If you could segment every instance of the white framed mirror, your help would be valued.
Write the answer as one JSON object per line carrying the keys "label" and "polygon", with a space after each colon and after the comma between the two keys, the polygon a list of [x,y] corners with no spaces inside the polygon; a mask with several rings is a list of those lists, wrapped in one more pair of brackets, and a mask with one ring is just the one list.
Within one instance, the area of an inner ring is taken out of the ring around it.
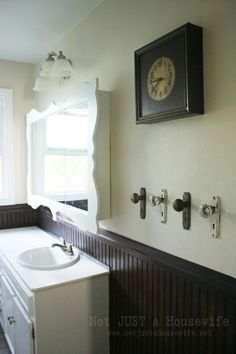
{"label": "white framed mirror", "polygon": [[59,104],[51,103],[48,109],[43,112],[33,110],[27,114],[27,129],[26,134],[27,138],[28,158],[27,189],[27,202],[34,208],[45,206],[51,210],[54,220],[64,215],[66,219],[70,219],[79,229],[97,233],[98,220],[102,220],[110,217],[110,139],[109,116],[109,93],[98,90],[98,80],[94,79],[86,82],[80,83],[74,95]]}

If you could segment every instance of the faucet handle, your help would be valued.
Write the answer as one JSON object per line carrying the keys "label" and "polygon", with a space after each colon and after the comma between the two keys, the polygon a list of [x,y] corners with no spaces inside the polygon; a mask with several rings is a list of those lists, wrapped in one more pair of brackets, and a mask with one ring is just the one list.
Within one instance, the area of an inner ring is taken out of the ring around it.
{"label": "faucet handle", "polygon": [[73,250],[72,246],[73,248],[73,245],[69,243],[68,242],[66,246],[67,248],[67,252],[72,255],[74,254]]}
{"label": "faucet handle", "polygon": [[66,246],[66,241],[61,237],[60,236],[61,243],[62,241],[63,246]]}

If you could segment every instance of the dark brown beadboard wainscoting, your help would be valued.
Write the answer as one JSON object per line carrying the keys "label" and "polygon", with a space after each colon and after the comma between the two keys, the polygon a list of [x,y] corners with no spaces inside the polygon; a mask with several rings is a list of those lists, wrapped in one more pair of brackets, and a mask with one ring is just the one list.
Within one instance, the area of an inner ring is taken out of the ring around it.
{"label": "dark brown beadboard wainscoting", "polygon": [[[110,281],[110,354],[236,354],[236,280],[230,277],[136,242],[108,231],[103,230],[97,235],[82,232],[70,224],[52,221],[50,212],[44,208],[40,208],[39,219],[39,226],[43,229],[62,237],[90,255],[109,266],[111,270]],[[99,325],[108,319],[95,319],[91,325]]]}
{"label": "dark brown beadboard wainscoting", "polygon": [[16,205],[0,206],[0,229],[3,229],[21,227],[33,226],[37,225],[38,221],[38,215],[39,211],[31,208],[29,205],[25,204],[18,204]]}
{"label": "dark brown beadboard wainscoting", "polygon": [[35,211],[26,205],[15,205],[17,206],[0,207],[0,228],[6,228],[36,225],[49,232],[62,237],[93,257],[109,266],[111,270],[110,279],[110,319],[91,318],[91,325],[110,324],[110,354],[236,354],[236,279],[144,245],[108,231],[101,229],[98,235],[82,232],[71,224],[62,221],[58,222],[53,221],[49,210],[42,207]]}

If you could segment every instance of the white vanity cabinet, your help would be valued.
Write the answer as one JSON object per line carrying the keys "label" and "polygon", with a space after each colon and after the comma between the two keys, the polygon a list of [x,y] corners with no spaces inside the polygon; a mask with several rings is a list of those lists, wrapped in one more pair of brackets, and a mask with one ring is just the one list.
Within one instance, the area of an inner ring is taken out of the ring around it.
{"label": "white vanity cabinet", "polygon": [[[108,281],[109,273],[108,269],[86,257],[81,255],[79,262],[67,268],[50,271],[32,270],[21,267],[15,260],[19,251],[16,245],[29,244],[30,235],[34,230],[36,235],[44,233],[36,228],[23,228],[22,235],[23,243],[19,243],[13,236],[18,233],[16,228],[14,231],[6,230],[4,237],[0,230],[0,248],[2,252],[0,256],[0,321],[12,354],[109,354],[109,335],[108,320],[109,297]],[[48,235],[50,246],[55,239]],[[35,236],[34,244],[42,238]],[[8,248],[12,251],[7,255]],[[46,241],[42,240],[44,245]]]}
{"label": "white vanity cabinet", "polygon": [[1,286],[2,298],[2,302],[3,308],[2,306],[3,320],[3,327],[8,344],[12,352],[14,353],[15,343],[14,339],[14,335],[13,304],[14,293],[13,292],[10,285],[9,285],[4,276],[1,276]]}
{"label": "white vanity cabinet", "polygon": [[33,330],[33,323],[26,311],[22,305],[22,302],[18,296],[13,284],[9,280],[3,269],[2,269],[1,280],[2,314],[3,319],[2,324],[5,335],[10,348],[12,353],[23,354],[29,354],[34,353],[33,346],[34,345],[33,340],[34,335]]}
{"label": "white vanity cabinet", "polygon": [[2,301],[2,297],[1,284],[1,275],[0,277],[0,324],[3,328],[3,318],[2,305],[3,305]]}

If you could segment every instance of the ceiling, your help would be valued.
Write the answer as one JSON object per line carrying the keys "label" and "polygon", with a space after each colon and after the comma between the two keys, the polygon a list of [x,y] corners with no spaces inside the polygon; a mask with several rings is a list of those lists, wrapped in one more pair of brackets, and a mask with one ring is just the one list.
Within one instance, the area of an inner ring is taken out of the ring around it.
{"label": "ceiling", "polygon": [[50,51],[53,46],[57,43],[90,13],[103,0],[0,0],[0,59],[29,63],[36,63]]}

